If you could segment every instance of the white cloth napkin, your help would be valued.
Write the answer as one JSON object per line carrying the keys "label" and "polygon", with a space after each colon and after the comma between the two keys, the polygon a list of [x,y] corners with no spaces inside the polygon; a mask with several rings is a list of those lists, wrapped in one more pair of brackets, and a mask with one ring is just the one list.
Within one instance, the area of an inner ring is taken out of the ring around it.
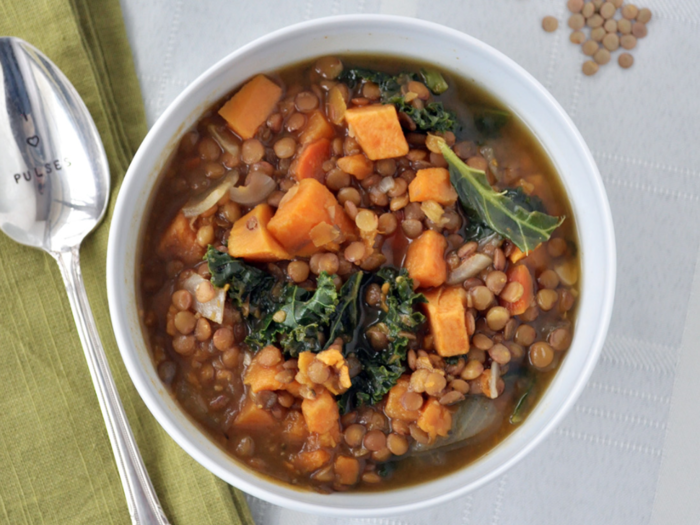
{"label": "white cloth napkin", "polygon": [[[191,80],[229,52],[270,31],[310,18],[347,13],[380,13],[404,15],[441,23],[483,40],[521,64],[548,88],[577,124],[598,162],[612,207],[618,247],[618,282],[615,308],[609,336],[597,368],[575,408],[549,438],[516,467],[486,487],[435,509],[387,519],[328,519],[289,511],[250,497],[251,510],[258,524],[400,525],[457,524],[686,524],[700,521],[700,411],[696,408],[700,395],[700,278],[697,274],[700,238],[700,143],[700,0],[647,0],[653,14],[648,36],[632,51],[636,64],[626,71],[611,62],[590,79],[580,72],[584,57],[578,47],[570,43],[565,0],[308,0],[291,2],[223,0],[121,0],[150,124]],[[557,16],[560,30],[548,35],[539,26],[544,15]]]}

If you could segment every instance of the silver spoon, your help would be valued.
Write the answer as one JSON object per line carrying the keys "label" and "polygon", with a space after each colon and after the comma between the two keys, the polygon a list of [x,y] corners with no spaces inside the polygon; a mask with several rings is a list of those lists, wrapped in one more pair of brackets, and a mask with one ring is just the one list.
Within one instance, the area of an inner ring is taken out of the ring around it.
{"label": "silver spoon", "polygon": [[79,265],[79,245],[103,218],[108,202],[110,182],[107,158],[94,122],[78,93],[58,68],[36,48],[17,38],[0,38],[0,143],[2,147],[0,158],[0,230],[19,243],[44,250],[56,259],[59,265],[109,436],[125,493],[133,524],[168,524],[142,460],[118,395],[88,302]]}

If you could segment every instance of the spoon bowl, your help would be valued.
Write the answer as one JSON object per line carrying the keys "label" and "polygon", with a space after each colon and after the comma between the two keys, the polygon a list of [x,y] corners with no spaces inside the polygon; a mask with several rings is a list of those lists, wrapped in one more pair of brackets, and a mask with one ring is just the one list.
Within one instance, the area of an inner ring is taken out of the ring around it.
{"label": "spoon bowl", "polygon": [[132,521],[135,525],[168,524],[146,471],[118,395],[87,299],[79,263],[79,248],[82,241],[104,217],[109,197],[110,179],[107,157],[96,127],[87,108],[75,89],[59,69],[37,49],[20,39],[8,37],[0,39],[0,140],[3,145],[3,154],[0,158],[0,230],[19,243],[44,250],[54,257],[59,265],[119,470]]}
{"label": "spoon bowl", "polygon": [[3,154],[0,158],[0,229],[17,242],[51,252],[62,252],[79,244],[104,216],[108,201],[110,186],[109,166],[101,140],[87,108],[77,92],[60,70],[34,47],[17,38],[0,38],[0,65],[4,96],[0,102],[0,140],[3,145]]}

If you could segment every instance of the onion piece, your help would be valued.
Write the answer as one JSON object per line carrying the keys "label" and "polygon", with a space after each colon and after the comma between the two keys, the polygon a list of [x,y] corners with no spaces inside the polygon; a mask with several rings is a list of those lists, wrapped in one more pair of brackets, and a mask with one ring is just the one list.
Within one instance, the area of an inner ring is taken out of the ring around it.
{"label": "onion piece", "polygon": [[444,211],[443,207],[440,204],[433,200],[427,200],[421,204],[421,209],[425,214],[433,223],[437,225],[441,225],[443,219]]}
{"label": "onion piece", "polygon": [[494,399],[498,397],[497,386],[497,382],[500,375],[500,370],[499,366],[497,362],[493,361],[491,365],[491,372],[489,380],[489,387],[490,395],[491,399]]}
{"label": "onion piece", "polygon": [[503,418],[503,414],[496,406],[494,401],[484,396],[468,396],[465,400],[458,404],[457,409],[452,417],[452,427],[448,436],[439,438],[429,444],[421,444],[415,441],[411,446],[410,452],[412,456],[440,450],[448,450],[487,437],[500,428]]}
{"label": "onion piece", "polygon": [[185,217],[190,218],[200,215],[212,207],[235,185],[239,178],[239,174],[237,170],[233,170],[222,179],[217,185],[202,193],[191,198],[185,205],[182,210]]}
{"label": "onion piece", "polygon": [[248,175],[247,185],[240,187],[231,187],[229,193],[231,200],[239,204],[250,206],[255,205],[265,200],[277,187],[276,182],[269,176],[259,171],[254,171]]}
{"label": "onion piece", "polygon": [[480,253],[475,253],[469,257],[451,272],[447,280],[447,285],[454,285],[459,284],[466,280],[475,276],[492,264],[492,259],[484,254]]}
{"label": "onion piece", "polygon": [[235,138],[229,133],[225,131],[220,131],[216,125],[211,124],[206,128],[215,139],[217,141],[224,151],[236,157],[240,155],[241,146],[237,139]]}
{"label": "onion piece", "polygon": [[216,293],[214,299],[203,303],[196,300],[196,290],[199,285],[207,281],[198,274],[194,273],[182,283],[183,289],[187,290],[193,296],[193,306],[196,312],[213,321],[220,324],[223,322],[223,318],[226,292],[224,288],[219,288],[213,287]]}

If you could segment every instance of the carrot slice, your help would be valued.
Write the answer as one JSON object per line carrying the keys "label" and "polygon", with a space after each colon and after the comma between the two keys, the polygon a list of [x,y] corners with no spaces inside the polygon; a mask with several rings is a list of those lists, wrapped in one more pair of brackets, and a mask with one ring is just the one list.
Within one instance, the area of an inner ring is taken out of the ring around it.
{"label": "carrot slice", "polygon": [[529,269],[523,264],[518,264],[507,271],[507,278],[508,282],[518,282],[523,286],[524,292],[520,299],[514,302],[510,302],[500,299],[500,304],[509,310],[511,315],[519,315],[525,312],[534,301],[534,290],[533,279]]}
{"label": "carrot slice", "polygon": [[292,171],[295,178],[299,181],[308,178],[314,178],[320,182],[324,181],[325,175],[322,166],[331,156],[331,142],[326,138],[322,138],[314,142],[308,144],[302,149],[293,165]]}

